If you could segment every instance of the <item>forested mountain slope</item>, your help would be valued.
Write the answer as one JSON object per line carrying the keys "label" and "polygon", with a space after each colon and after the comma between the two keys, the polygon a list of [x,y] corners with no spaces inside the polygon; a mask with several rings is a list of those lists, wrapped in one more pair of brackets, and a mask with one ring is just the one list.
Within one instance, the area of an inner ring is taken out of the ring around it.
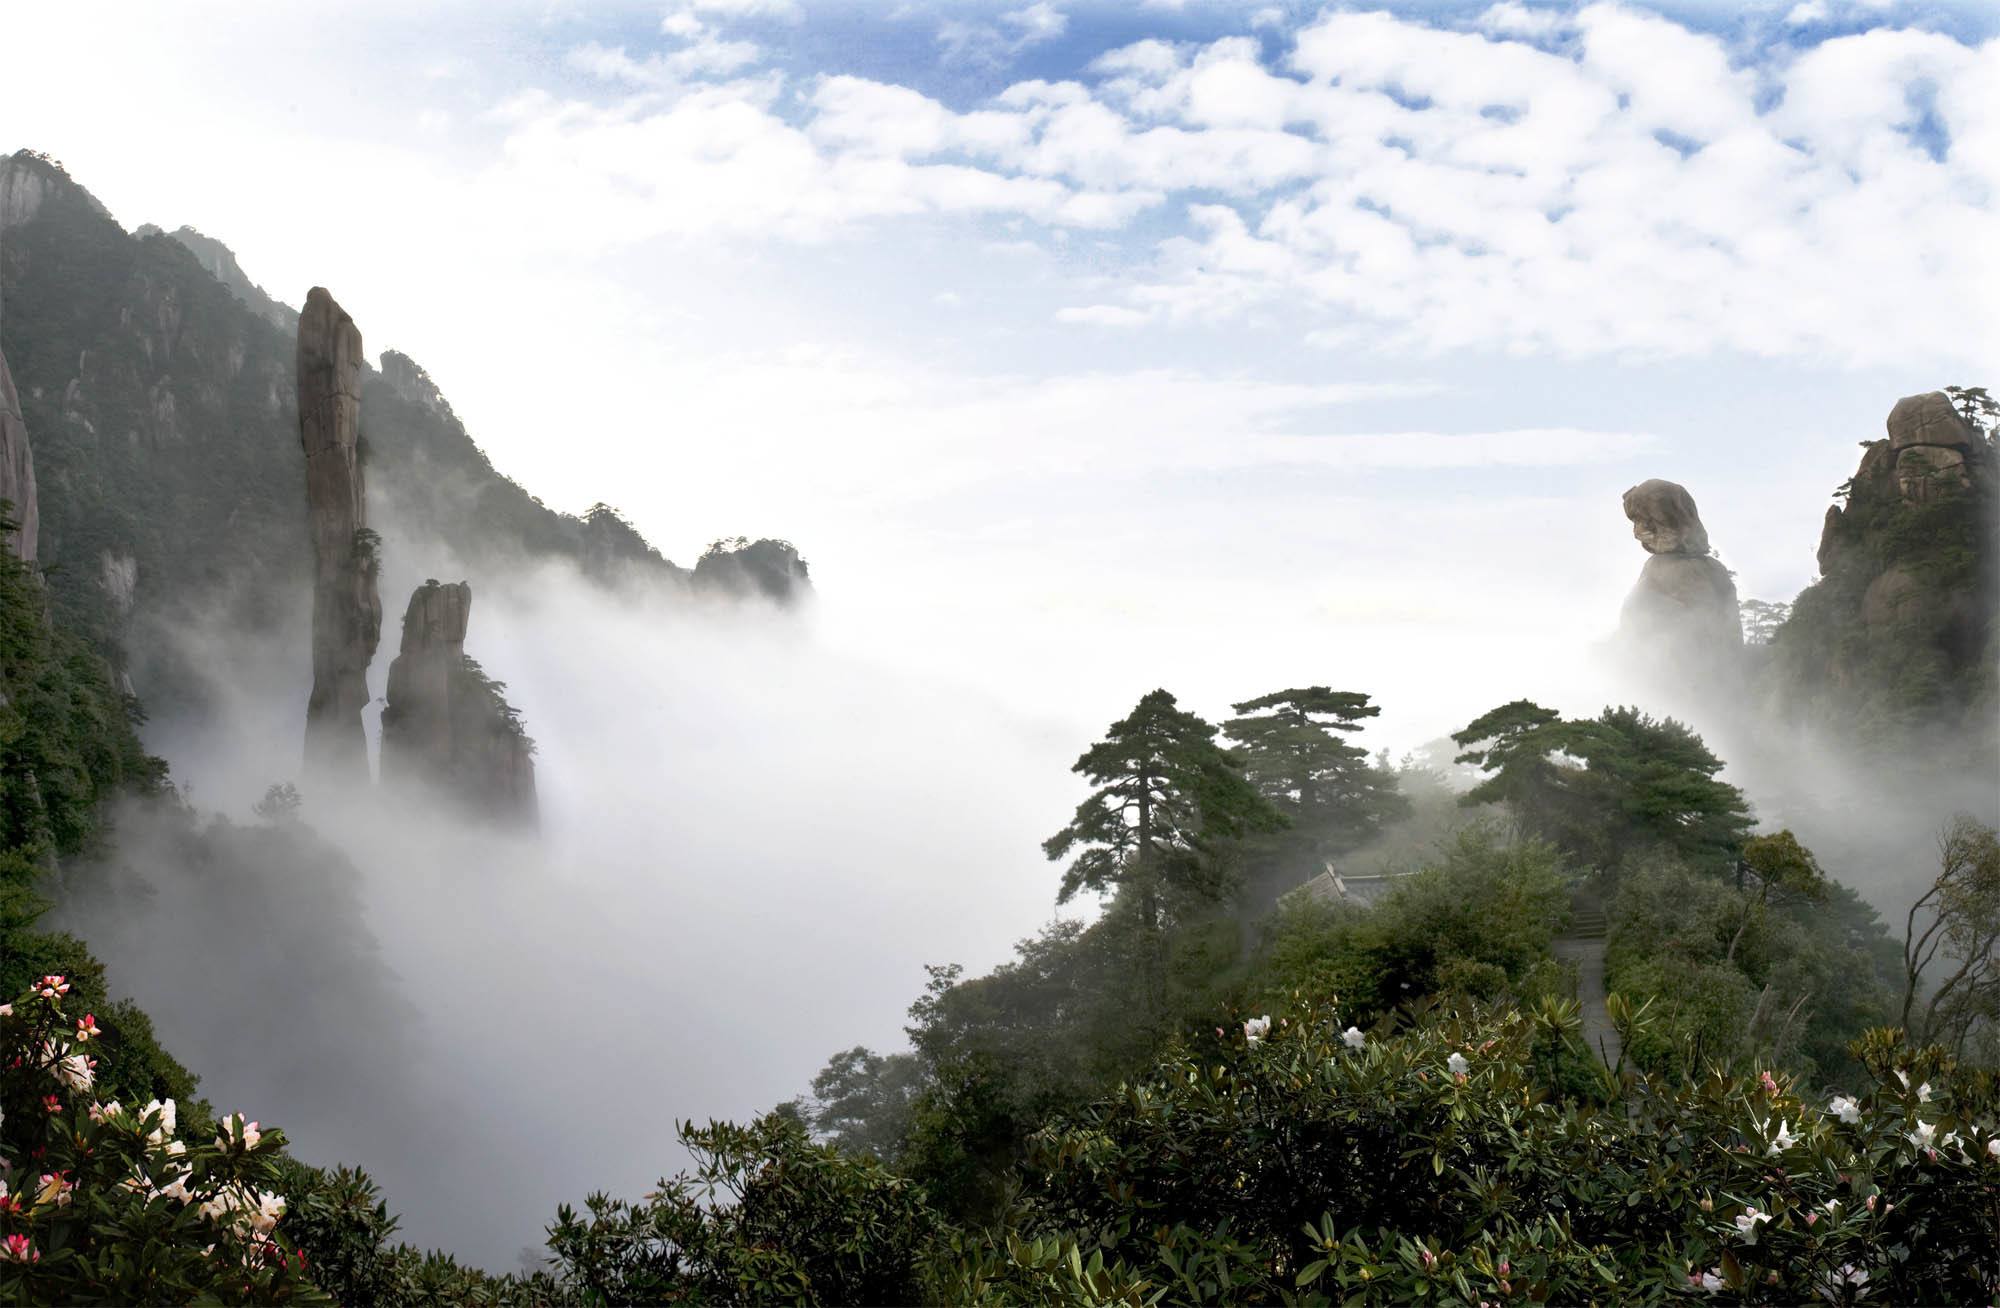
{"label": "forested mountain slope", "polygon": [[[56,613],[106,651],[158,714],[199,699],[199,680],[176,647],[145,638],[150,624],[193,614],[240,634],[268,632],[294,610],[307,590],[309,551],[305,525],[290,310],[261,293],[220,243],[186,228],[169,235],[149,226],[130,234],[53,160],[25,151],[0,161],[0,347],[12,361],[23,413],[34,436],[41,480],[42,556]],[[362,429],[374,487],[385,488],[378,520],[410,536],[430,538],[463,559],[568,559],[600,583],[660,582],[671,592],[761,593],[788,601],[810,589],[805,565],[785,542],[730,543],[712,552],[729,566],[677,568],[606,505],[577,516],[552,510],[493,467],[420,366],[392,351],[364,382]]]}

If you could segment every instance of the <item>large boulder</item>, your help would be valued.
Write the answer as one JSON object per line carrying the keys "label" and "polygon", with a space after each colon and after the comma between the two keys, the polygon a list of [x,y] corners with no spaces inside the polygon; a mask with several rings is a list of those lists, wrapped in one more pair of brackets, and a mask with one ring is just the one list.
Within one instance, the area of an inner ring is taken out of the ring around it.
{"label": "large boulder", "polygon": [[301,440],[304,451],[309,528],[314,558],[312,638],[313,683],[307,709],[306,758],[308,776],[361,784],[370,779],[362,712],[370,700],[366,674],[380,638],[381,608],[377,586],[379,538],[367,527],[365,473],[358,450],[363,339],[352,320],[324,288],[313,287],[300,317],[297,344],[297,391]]}
{"label": "large boulder", "polygon": [[1680,484],[1660,479],[1651,479],[1627,490],[1623,497],[1623,508],[1632,525],[1633,535],[1650,555],[1708,556],[1710,548],[1707,533],[1691,495]]}

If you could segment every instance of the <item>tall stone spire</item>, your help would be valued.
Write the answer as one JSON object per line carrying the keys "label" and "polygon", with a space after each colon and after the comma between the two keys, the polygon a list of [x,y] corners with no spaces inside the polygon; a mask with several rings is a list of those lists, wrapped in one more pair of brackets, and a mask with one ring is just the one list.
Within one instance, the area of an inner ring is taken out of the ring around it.
{"label": "tall stone spire", "polygon": [[377,587],[379,539],[367,528],[365,478],[358,451],[362,338],[351,319],[324,288],[313,287],[299,321],[297,349],[298,404],[311,534],[315,560],[312,635],[313,686],[306,713],[306,775],[336,781],[367,782],[369,771],[361,713],[368,702],[367,671],[380,638],[381,608]]}

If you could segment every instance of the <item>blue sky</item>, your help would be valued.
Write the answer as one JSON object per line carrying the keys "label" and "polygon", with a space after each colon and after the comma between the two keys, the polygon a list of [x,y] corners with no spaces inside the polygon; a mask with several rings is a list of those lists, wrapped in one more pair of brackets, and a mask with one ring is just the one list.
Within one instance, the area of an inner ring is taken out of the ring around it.
{"label": "blue sky", "polygon": [[1989,5],[1806,0],[1757,5],[1040,3],[867,5],[755,0],[397,6],[366,1],[329,13],[222,4],[45,11],[25,19],[41,49],[90,49],[88,62],[47,61],[0,88],[10,143],[52,150],[128,224],[189,222],[224,239],[281,299],[330,285],[369,339],[424,362],[501,467],[562,508],[610,499],[681,560],[719,534],[795,538],[819,571],[823,639],[917,671],[943,670],[1082,731],[1159,682],[1209,710],[1270,684],[1328,680],[1374,691],[1389,704],[1374,743],[1405,749],[1508,697],[1609,697],[1579,667],[1642,563],[1617,506],[1622,488],[1652,475],[1689,484],[1746,595],[1784,599],[1811,579],[1818,518],[1898,395],[1983,376],[2000,343],[1994,210],[2000,139],[1995,11]]}

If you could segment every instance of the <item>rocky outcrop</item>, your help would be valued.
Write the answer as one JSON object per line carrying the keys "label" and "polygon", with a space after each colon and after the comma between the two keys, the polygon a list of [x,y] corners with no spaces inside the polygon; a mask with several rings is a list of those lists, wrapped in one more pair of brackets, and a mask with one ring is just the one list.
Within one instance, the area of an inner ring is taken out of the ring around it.
{"label": "rocky outcrop", "polygon": [[37,216],[48,199],[57,193],[74,193],[99,215],[108,215],[103,205],[81,187],[69,179],[58,162],[44,154],[24,149],[0,158],[0,230],[27,223]]}
{"label": "rocky outcrop", "polygon": [[4,353],[0,353],[0,500],[7,501],[6,515],[13,525],[0,539],[18,558],[31,563],[37,559],[39,528],[38,500],[33,460],[19,399]]}
{"label": "rocky outcrop", "polygon": [[401,791],[424,786],[441,791],[469,813],[504,825],[534,828],[538,819],[533,760],[534,746],[502,691],[463,650],[472,602],[468,584],[428,581],[414,590],[404,616],[400,652],[389,668],[387,700],[382,719],[382,776],[384,785]]}
{"label": "rocky outcrop", "polygon": [[1996,608],[2000,608],[2000,463],[1993,440],[1968,421],[1943,391],[1899,399],[1888,416],[1886,437],[1866,443],[1859,466],[1826,514],[1817,554],[1821,577],[1799,596],[1773,643],[1776,698],[1795,712],[1890,739],[1901,729],[1992,720],[1995,700]]}
{"label": "rocky outcrop", "polygon": [[425,409],[434,416],[445,419],[456,419],[452,408],[426,370],[408,356],[394,350],[385,350],[381,357],[382,380],[402,398]]}
{"label": "rocky outcrop", "polygon": [[361,714],[369,699],[366,674],[379,640],[382,613],[377,588],[379,540],[367,525],[365,477],[358,446],[363,341],[354,323],[324,288],[313,287],[301,316],[297,341],[297,396],[314,566],[312,633],[313,685],[307,710],[306,755],[308,774],[349,782],[365,782],[370,774]]}
{"label": "rocky outcrop", "polygon": [[714,542],[697,562],[693,576],[695,589],[734,598],[760,598],[787,606],[809,597],[812,592],[808,565],[791,542],[767,538],[753,541],[737,538]]}
{"label": "rocky outcrop", "polygon": [[1626,490],[1622,503],[1635,537],[1650,555],[1620,617],[1622,641],[1659,669],[1681,666],[1700,677],[1741,651],[1742,637],[1736,590],[1729,572],[1711,553],[1708,535],[1691,495],[1677,483],[1655,479]]}

